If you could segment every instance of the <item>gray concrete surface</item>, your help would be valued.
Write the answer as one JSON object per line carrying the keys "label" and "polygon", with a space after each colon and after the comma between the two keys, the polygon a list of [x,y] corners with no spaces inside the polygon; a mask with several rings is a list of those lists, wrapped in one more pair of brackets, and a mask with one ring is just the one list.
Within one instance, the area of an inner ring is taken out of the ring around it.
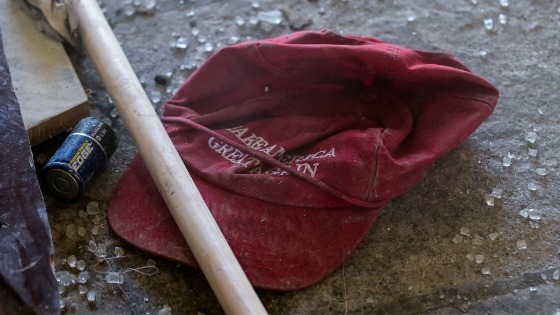
{"label": "gray concrete surface", "polygon": [[[390,203],[358,249],[337,271],[320,283],[307,289],[288,293],[257,291],[270,314],[560,314],[560,227],[558,150],[560,135],[559,121],[560,43],[560,4],[553,0],[512,1],[506,6],[499,0],[408,1],[402,0],[359,1],[355,0],[220,1],[200,0],[158,0],[153,10],[141,1],[136,2],[136,13],[131,16],[126,1],[106,1],[101,2],[119,40],[150,96],[161,93],[161,101],[155,102],[158,110],[183,80],[215,50],[232,42],[270,37],[301,29],[330,29],[336,32],[372,37],[418,49],[449,52],[500,89],[501,97],[495,113],[465,142],[434,165],[427,177],[416,189]],[[107,226],[104,212],[114,186],[136,150],[119,118],[111,115],[113,107],[91,63],[86,58],[78,66],[82,82],[91,92],[92,114],[110,119],[119,134],[120,146],[108,167],[83,198],[72,202],[63,202],[46,195],[56,250],[56,266],[62,280],[81,272],[68,264],[71,255],[85,262],[85,269],[91,277],[81,289],[96,293],[95,302],[88,302],[77,283],[61,287],[65,314],[223,314],[222,310],[200,271],[184,267],[135,250],[116,237]],[[253,24],[258,12],[280,10],[283,21],[264,30],[262,23]],[[88,250],[90,240],[107,246],[107,256],[101,260]],[[109,270],[123,275],[123,284],[107,284],[104,278]],[[168,86],[155,85],[154,76],[172,71],[172,80]],[[100,214],[93,215],[82,212],[90,201],[100,202]],[[181,35],[189,41],[185,50],[170,47]],[[487,204],[486,197],[496,189],[502,190],[493,206]],[[86,227],[85,235],[71,234],[73,228]],[[525,139],[530,131],[538,135],[533,144]],[[114,247],[124,248],[124,257],[115,257]],[[527,218],[519,214],[522,209],[534,209]],[[494,21],[491,29],[484,28],[487,19]],[[511,166],[503,166],[509,155]]]}

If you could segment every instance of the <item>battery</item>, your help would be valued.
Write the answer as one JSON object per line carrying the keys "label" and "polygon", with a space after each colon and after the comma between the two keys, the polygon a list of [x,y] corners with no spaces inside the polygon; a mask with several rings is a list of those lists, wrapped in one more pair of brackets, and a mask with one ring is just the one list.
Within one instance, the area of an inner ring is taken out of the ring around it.
{"label": "battery", "polygon": [[117,139],[115,133],[107,123],[95,117],[89,117],[83,119],[79,122],[45,166],[42,171],[47,188],[56,196],[66,199],[73,199],[82,195],[96,175],[101,171],[117,148]]}

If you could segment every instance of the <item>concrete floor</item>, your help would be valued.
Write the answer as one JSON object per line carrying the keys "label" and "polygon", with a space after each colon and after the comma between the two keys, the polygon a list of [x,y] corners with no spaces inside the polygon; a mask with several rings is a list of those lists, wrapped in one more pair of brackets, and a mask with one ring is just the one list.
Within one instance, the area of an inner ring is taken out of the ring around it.
{"label": "concrete floor", "polygon": [[[139,10],[130,17],[126,1],[103,1],[102,5],[130,61],[159,110],[182,81],[215,50],[238,40],[266,38],[301,29],[330,29],[336,32],[372,37],[418,49],[450,52],[474,71],[497,86],[502,94],[496,111],[468,140],[438,162],[417,188],[389,204],[358,249],[338,270],[319,284],[297,292],[283,293],[257,291],[264,305],[273,314],[560,314],[560,232],[559,181],[560,93],[560,4],[553,0],[513,1],[504,7],[503,1],[445,0],[425,1],[388,0],[368,1],[346,0],[229,1],[191,0],[180,1],[158,0],[154,11]],[[95,292],[96,300],[89,303],[77,284],[61,288],[64,305],[63,314],[223,314],[222,310],[201,272],[154,257],[130,247],[109,230],[104,214],[114,186],[136,151],[121,121],[112,113],[113,107],[91,63],[86,58],[78,66],[83,85],[91,91],[92,115],[111,119],[119,135],[120,146],[107,168],[82,199],[66,203],[45,194],[56,250],[56,266],[60,276],[80,273],[67,263],[71,255],[85,262],[85,270],[91,275],[82,290]],[[267,31],[251,22],[259,11],[281,10],[283,22]],[[99,262],[87,248],[90,240],[107,246],[107,259]],[[173,73],[171,83],[163,88],[154,82],[154,76],[169,72]],[[109,284],[104,280],[107,271],[122,273],[123,284]],[[101,210],[97,216],[82,212],[90,201],[99,202]],[[181,34],[189,40],[185,51],[170,46]],[[87,228],[85,236],[65,234],[71,225]],[[490,207],[484,199],[496,189],[501,189],[501,195]],[[541,214],[541,218],[520,216],[519,211],[530,208]],[[536,132],[538,138],[533,144],[525,140],[529,132]],[[124,248],[125,257],[115,258],[114,247]],[[512,161],[509,167],[502,165],[509,152]],[[494,21],[490,31],[484,27],[487,19]],[[49,152],[49,145],[41,147],[42,152]],[[536,184],[536,191],[528,189],[529,184]]]}

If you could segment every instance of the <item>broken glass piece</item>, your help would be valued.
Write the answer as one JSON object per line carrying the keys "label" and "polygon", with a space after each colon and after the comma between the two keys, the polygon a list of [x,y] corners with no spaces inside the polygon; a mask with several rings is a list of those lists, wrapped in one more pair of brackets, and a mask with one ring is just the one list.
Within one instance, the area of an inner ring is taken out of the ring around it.
{"label": "broken glass piece", "polygon": [[547,274],[541,273],[541,278],[545,281],[546,281],[548,277],[545,275]]}
{"label": "broken glass piece", "polygon": [[126,4],[123,9],[122,12],[123,10],[124,15],[128,17],[132,17],[136,12],[136,11],[135,7],[131,4]]}
{"label": "broken glass piece", "polygon": [[85,227],[79,227],[77,232],[80,237],[84,237],[86,235],[87,231]]}
{"label": "broken glass piece", "polygon": [[79,295],[80,294],[82,295],[87,293],[88,291],[87,287],[85,285],[81,284],[78,287],[79,291]]}
{"label": "broken glass piece", "polygon": [[503,194],[503,190],[498,188],[494,188],[496,189],[493,189],[490,195],[494,197],[494,198],[501,199]]}
{"label": "broken glass piece", "polygon": [[481,273],[485,275],[490,275],[491,273],[491,271],[489,267],[484,267],[481,269]]}
{"label": "broken glass piece", "polygon": [[72,284],[76,283],[77,278],[74,275],[67,271],[60,271],[56,273],[56,278],[58,283],[65,287],[66,287]]}
{"label": "broken glass piece", "polygon": [[507,24],[507,16],[504,14],[499,14],[499,15],[498,19],[500,24],[504,25]]}
{"label": "broken glass piece", "polygon": [[99,233],[99,226],[95,225],[97,226],[92,227],[91,231],[92,235],[98,235]]}
{"label": "broken glass piece", "polygon": [[257,17],[259,21],[273,25],[278,25],[282,22],[283,16],[281,11],[279,10],[272,10],[270,11],[262,11],[257,13]]}
{"label": "broken glass piece", "polygon": [[540,211],[533,209],[528,209],[528,215],[529,219],[534,220],[540,220],[542,217],[542,215]]}
{"label": "broken glass piece", "polygon": [[499,236],[499,233],[491,233],[493,234],[489,234],[489,238],[493,241]]}
{"label": "broken glass piece", "polygon": [[483,262],[485,257],[483,257],[485,256],[481,254],[477,254],[476,256],[475,254],[475,261],[478,265],[479,264]]}
{"label": "broken glass piece", "polygon": [[537,157],[538,151],[535,149],[533,149],[529,148],[528,151],[528,155],[532,157]]}
{"label": "broken glass piece", "polygon": [[66,236],[71,239],[75,237],[76,233],[76,229],[75,224],[68,224],[66,228]]}
{"label": "broken glass piece", "polygon": [[493,20],[491,19],[484,19],[484,25],[485,29],[489,31],[493,29]]}
{"label": "broken glass piece", "polygon": [[79,217],[82,218],[87,218],[87,213],[85,211],[81,210],[79,212]]}
{"label": "broken glass piece", "polygon": [[97,248],[97,244],[94,242],[96,241],[90,240],[88,246],[88,250],[91,252],[96,252]]}
{"label": "broken glass piece", "polygon": [[406,13],[406,18],[407,22],[412,22],[416,21],[417,17],[416,13],[414,11],[410,10],[409,9]]}
{"label": "broken glass piece", "polygon": [[166,93],[171,94],[169,95],[173,95],[177,92],[178,88],[179,87],[172,86],[168,86],[166,89]]}
{"label": "broken glass piece", "polygon": [[[65,291],[66,290],[65,286],[59,283],[58,286],[58,290],[59,294],[61,294],[62,295]],[[57,280],[58,282],[58,279]]]}
{"label": "broken glass piece", "polygon": [[518,240],[516,246],[517,244],[517,248],[521,250],[522,249],[527,249],[527,245],[526,241],[522,240]]}
{"label": "broken glass piece", "polygon": [[76,265],[76,269],[80,270],[81,271],[85,270],[86,266],[86,264],[84,260],[81,260],[77,261]]}
{"label": "broken glass piece", "polygon": [[88,215],[95,215],[99,214],[100,210],[99,209],[99,203],[95,201],[90,201],[86,207],[86,211]]}
{"label": "broken glass piece", "polygon": [[198,42],[202,44],[202,43],[206,43],[207,41],[207,37],[203,35],[199,35],[198,38]]}
{"label": "broken glass piece", "polygon": [[88,302],[92,303],[96,301],[96,295],[94,291],[89,291],[87,294],[87,298]]}
{"label": "broken glass piece", "polygon": [[534,229],[538,229],[540,226],[537,222],[533,221],[529,221],[529,226]]}
{"label": "broken glass piece", "polygon": [[204,46],[205,53],[206,52],[212,52],[214,49],[214,45],[212,43],[208,42],[206,42]]}
{"label": "broken glass piece", "polygon": [[254,26],[258,24],[259,23],[259,19],[255,16],[251,16],[248,21],[248,23],[252,26]]}
{"label": "broken glass piece", "polygon": [[114,249],[114,253],[116,257],[120,257],[124,256],[124,249],[121,247],[115,247]]}
{"label": "broken glass piece", "polygon": [[156,8],[157,2],[156,0],[144,0],[144,2],[143,6],[148,12],[149,13],[153,13],[154,9]]}
{"label": "broken glass piece", "polygon": [[240,42],[240,38],[237,36],[231,36],[228,40],[228,44],[232,45]]}
{"label": "broken glass piece", "polygon": [[113,108],[109,114],[111,117],[115,118],[119,117],[119,111],[115,108]]}
{"label": "broken glass piece", "polygon": [[505,156],[503,159],[502,164],[504,167],[508,167],[511,166],[512,158],[508,156]]}
{"label": "broken glass piece", "polygon": [[170,306],[166,305],[164,305],[162,309],[160,309],[157,313],[157,315],[172,315],[172,308]]}
{"label": "broken glass piece", "polygon": [[107,245],[105,244],[98,244],[97,247],[96,251],[94,252],[95,256],[100,257],[106,257],[107,255]]}
{"label": "broken glass piece", "polygon": [[461,227],[460,234],[465,236],[469,236],[470,238],[471,234],[469,229],[465,227]]}
{"label": "broken glass piece", "polygon": [[536,191],[538,189],[538,185],[537,184],[532,182],[531,184],[530,182],[527,186],[527,188],[531,191]]}
{"label": "broken glass piece", "polygon": [[528,209],[522,209],[521,211],[520,209],[519,215],[525,218],[529,217],[528,216]]}
{"label": "broken glass piece", "polygon": [[452,239],[453,243],[457,244],[461,244],[459,243],[463,242],[463,237],[459,235],[454,235],[456,236]]}
{"label": "broken glass piece", "polygon": [[481,49],[479,52],[479,56],[483,59],[485,59],[486,58],[488,54],[486,50]]}
{"label": "broken glass piece", "polygon": [[172,47],[178,50],[186,50],[188,47],[188,41],[187,37],[183,36],[181,36],[177,38],[177,39],[172,45]]}
{"label": "broken glass piece", "polygon": [[543,176],[547,175],[547,170],[544,168],[538,168],[534,171],[539,175]]}
{"label": "broken glass piece", "polygon": [[491,207],[495,205],[495,200],[493,196],[489,194],[488,194],[486,195],[485,196],[485,201],[487,205]]}
{"label": "broken glass piece", "polygon": [[533,131],[529,132],[528,132],[525,138],[526,141],[530,143],[535,143],[538,137],[537,133]]}
{"label": "broken glass piece", "polygon": [[123,284],[124,282],[124,280],[123,275],[117,272],[109,272],[105,275],[105,279],[108,284]]}
{"label": "broken glass piece", "polygon": [[90,276],[88,272],[87,271],[83,271],[79,273],[78,278],[78,283],[85,284],[90,278]]}
{"label": "broken glass piece", "polygon": [[474,239],[473,242],[476,245],[482,245],[484,241],[485,240],[481,237],[477,235]]}
{"label": "broken glass piece", "polygon": [[499,1],[500,5],[500,6],[504,7],[508,7],[509,5],[509,4],[508,0],[501,0]]}
{"label": "broken glass piece", "polygon": [[73,268],[75,267],[77,262],[77,258],[73,255],[72,255],[68,257],[67,260],[68,265]]}
{"label": "broken glass piece", "polygon": [[245,24],[245,20],[241,17],[240,16],[236,16],[235,19],[235,24],[239,26],[243,26]]}
{"label": "broken glass piece", "polygon": [[466,257],[469,261],[474,261],[475,258],[473,254],[467,254]]}
{"label": "broken glass piece", "polygon": [[553,272],[552,279],[556,281],[560,280],[560,269],[557,269]]}
{"label": "broken glass piece", "polygon": [[150,99],[152,103],[156,104],[160,102],[162,97],[161,94],[161,92],[155,90],[151,90],[153,91],[150,91]]}

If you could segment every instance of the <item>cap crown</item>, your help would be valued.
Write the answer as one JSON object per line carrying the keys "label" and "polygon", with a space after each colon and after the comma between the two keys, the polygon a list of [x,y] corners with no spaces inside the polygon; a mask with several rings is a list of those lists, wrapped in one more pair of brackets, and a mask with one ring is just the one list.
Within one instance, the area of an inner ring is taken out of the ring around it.
{"label": "cap crown", "polygon": [[372,39],[345,37],[326,31],[297,33],[269,40],[251,41],[222,49],[208,60],[185,84],[166,106],[163,119],[167,129],[189,169],[210,182],[239,194],[269,202],[294,206],[313,207],[336,207],[351,204],[367,207],[379,207],[391,199],[409,190],[421,180],[433,162],[466,138],[493,110],[498,94],[493,86],[473,73],[448,54],[417,51]]}

